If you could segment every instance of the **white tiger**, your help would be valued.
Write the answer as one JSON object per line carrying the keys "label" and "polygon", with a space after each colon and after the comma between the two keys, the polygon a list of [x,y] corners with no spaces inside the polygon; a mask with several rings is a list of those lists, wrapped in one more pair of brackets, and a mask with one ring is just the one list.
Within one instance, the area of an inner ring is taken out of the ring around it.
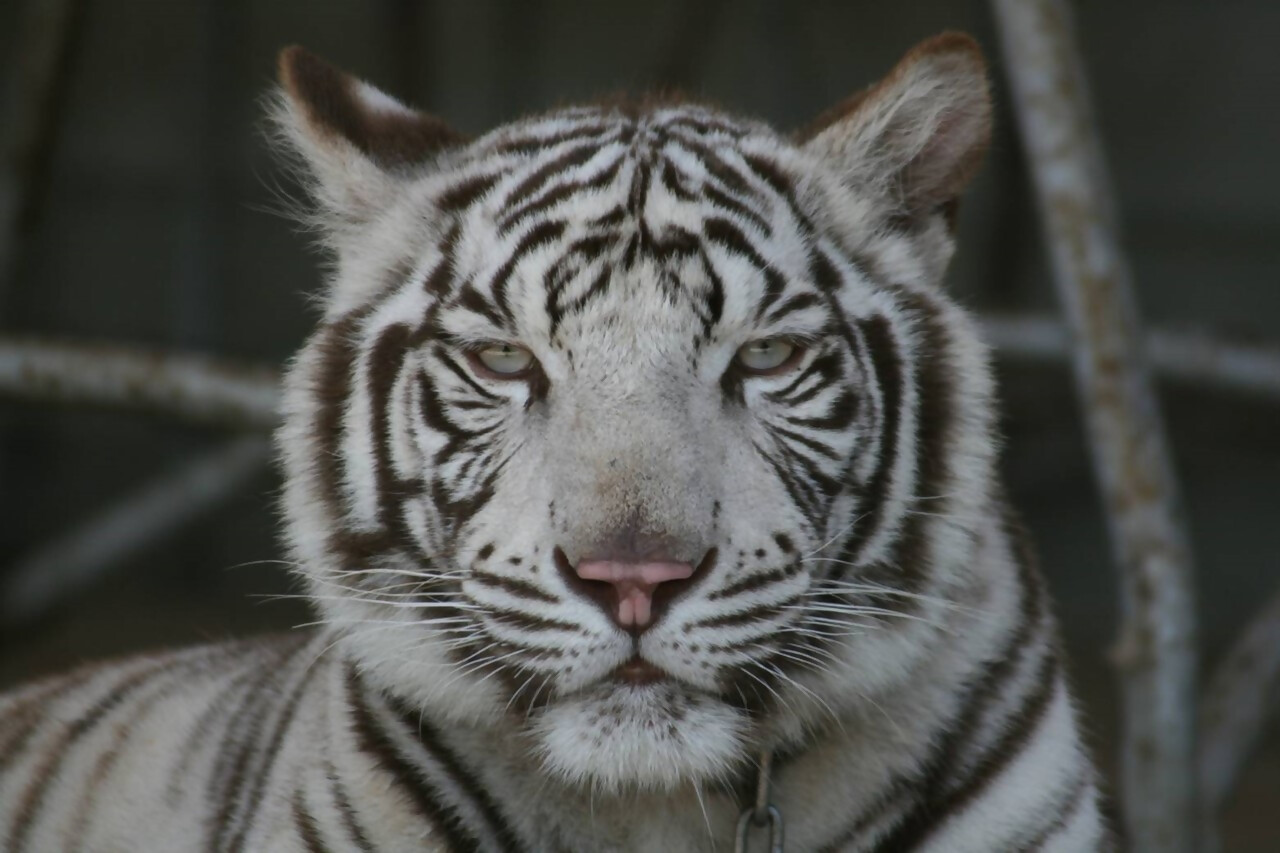
{"label": "white tiger", "polygon": [[1009,520],[995,476],[994,398],[987,354],[966,315],[942,292],[957,198],[988,144],[990,114],[983,59],[971,38],[947,33],[916,46],[882,82],[838,106],[795,139],[699,104],[657,99],[566,108],[509,124],[472,141],[294,47],[282,53],[278,126],[311,177],[318,227],[335,258],[322,322],[288,372],[285,423],[279,435],[288,541],[325,630],[105,664],[25,688],[0,700],[0,847],[7,851],[347,850],[728,851],[738,839],[801,851],[1089,851],[1111,849],[1092,767],[1081,745],[1042,585]]}

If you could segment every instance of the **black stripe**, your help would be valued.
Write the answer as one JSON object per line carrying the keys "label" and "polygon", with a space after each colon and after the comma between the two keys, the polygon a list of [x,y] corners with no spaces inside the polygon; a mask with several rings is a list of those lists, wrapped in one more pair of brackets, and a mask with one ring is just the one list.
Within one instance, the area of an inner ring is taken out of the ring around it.
{"label": "black stripe", "polygon": [[[594,123],[581,125],[543,137],[531,136],[508,139],[494,146],[494,154],[539,154],[565,143],[598,138],[606,134],[616,134],[620,129],[614,124]],[[610,140],[600,140],[601,145]]]}
{"label": "black stripe", "polygon": [[523,848],[500,809],[477,779],[463,764],[456,754],[445,745],[438,731],[419,713],[405,707],[392,697],[390,701],[404,724],[417,734],[419,740],[427,751],[443,768],[453,782],[458,785],[488,823],[490,831],[495,835],[502,851],[518,851]]}
{"label": "black stripe", "polygon": [[348,669],[347,686],[353,726],[359,748],[376,766],[389,774],[396,788],[406,796],[419,816],[443,834],[450,850],[476,850],[480,841],[463,827],[458,819],[440,798],[438,792],[423,779],[419,770],[404,758],[365,701],[363,685],[353,669]]}
{"label": "black stripe", "polygon": [[[234,775],[235,760],[246,752],[241,746],[252,731],[252,722],[262,716],[260,709],[268,702],[272,692],[268,687],[275,682],[279,670],[291,656],[297,644],[283,643],[249,649],[251,656],[247,670],[232,678],[205,708],[190,729],[171,772],[166,792],[166,801],[172,808],[178,808],[187,784],[199,776],[189,769],[202,749],[213,748],[217,756],[211,773],[207,773],[205,802],[215,802],[221,800]],[[218,734],[210,734],[215,722],[223,722],[223,730]],[[285,636],[301,642],[308,638],[303,634]],[[227,706],[236,702],[234,711],[228,714]]]}
{"label": "black stripe", "polygon": [[311,460],[318,484],[318,494],[313,497],[324,504],[333,526],[329,534],[328,550],[344,562],[355,562],[364,556],[361,542],[354,541],[342,527],[345,498],[342,494],[341,467],[343,463],[342,443],[345,432],[343,413],[351,390],[351,373],[356,352],[355,333],[364,319],[376,306],[366,305],[325,328],[318,334],[315,345],[318,365],[311,393],[318,405],[312,432],[318,447]]}
{"label": "black stripe", "polygon": [[1090,774],[1087,767],[1081,767],[1076,778],[1055,807],[1045,812],[1041,817],[1053,817],[1030,837],[1020,844],[1018,849],[1027,853],[1036,853],[1044,848],[1047,842],[1067,827],[1070,821],[1078,812],[1084,803],[1092,787]]}
{"label": "black stripe", "polygon": [[227,791],[220,812],[229,815],[233,807],[238,813],[234,822],[235,833],[223,842],[226,832],[232,828],[232,820],[218,825],[213,844],[214,849],[230,851],[244,850],[245,841],[264,798],[267,785],[276,768],[277,760],[310,684],[323,668],[315,665],[312,657],[303,653],[313,647],[308,644],[299,648],[288,663],[295,666],[302,657],[305,667],[296,684],[279,710],[266,738],[261,730],[248,746],[257,764],[256,772],[250,778],[247,773],[233,779],[233,784]]}
{"label": "black stripe", "polygon": [[441,211],[448,213],[454,213],[471,206],[494,186],[501,177],[500,173],[482,173],[469,176],[450,187],[439,197],[437,204]]}
{"label": "black stripe", "polygon": [[753,573],[723,588],[709,593],[706,599],[713,600],[735,597],[744,593],[754,591],[782,581],[795,575],[801,569],[798,561],[785,567],[772,569],[766,571]]}
{"label": "black stripe", "polygon": [[704,250],[700,249],[703,270],[709,283],[710,291],[707,296],[707,302],[708,314],[704,321],[703,336],[709,339],[712,326],[719,322],[722,317],[725,299],[725,287],[722,279],[715,270]]}
{"label": "black stripe", "polygon": [[719,244],[731,252],[740,255],[759,270],[765,280],[765,291],[758,303],[756,313],[757,318],[762,317],[781,296],[785,289],[786,282],[782,275],[757,252],[754,245],[738,227],[727,219],[712,216],[703,222],[703,232],[706,240]]}
{"label": "black stripe", "polygon": [[548,288],[545,308],[549,321],[549,337],[555,337],[564,318],[579,313],[593,299],[606,292],[612,280],[612,268],[607,264],[603,264],[586,290],[567,304],[561,304],[560,299],[563,288]]}
{"label": "black stripe", "polygon": [[156,704],[177,694],[189,691],[191,686],[190,671],[204,668],[209,663],[207,659],[220,651],[215,648],[198,652],[193,658],[181,660],[175,669],[164,672],[165,679],[151,679],[154,690],[134,703],[127,719],[118,725],[114,740],[109,748],[100,753],[91,770],[85,777],[85,789],[80,798],[75,813],[67,823],[65,835],[67,849],[80,850],[83,846],[83,837],[103,784],[119,760],[136,728],[149,715]]}
{"label": "black stripe", "polygon": [[506,399],[500,395],[493,393],[477,382],[471,372],[460,364],[443,346],[433,348],[432,353],[454,377],[474,393],[490,403],[503,403]]}
{"label": "black stripe", "polygon": [[824,304],[822,300],[816,293],[800,293],[789,297],[776,306],[763,320],[767,323],[776,323],[790,314]]}
{"label": "black stripe", "polygon": [[774,472],[790,499],[801,511],[806,518],[816,518],[820,508],[817,504],[815,496],[808,483],[791,471],[776,454],[768,452],[757,443],[752,442],[755,450]]}
{"label": "black stripe", "polygon": [[812,497],[817,511],[809,514],[810,519],[824,519],[828,516],[830,507],[829,501],[820,500],[819,497],[833,498],[843,490],[844,483],[837,477],[826,472],[817,461],[802,453],[785,441],[781,441],[777,451],[787,462],[787,468],[810,486],[807,490]]}
{"label": "black stripe", "polygon": [[355,848],[364,853],[375,853],[375,849],[370,841],[366,830],[361,826],[347,791],[337,776],[336,771],[331,762],[327,764],[327,775],[330,781],[331,795],[336,809],[343,826]]}
{"label": "black stripe", "polygon": [[677,167],[668,160],[664,160],[660,176],[660,180],[664,188],[677,199],[687,202],[696,201],[699,197],[696,193],[685,186],[685,182],[690,180],[687,176],[680,172]]}
{"label": "black stripe", "polygon": [[[713,629],[739,626],[765,620],[778,615],[780,609],[797,604],[801,600],[797,597],[777,602],[753,606],[741,611],[707,618],[690,624],[690,628],[703,629]],[[736,642],[727,646],[708,646],[708,651],[740,650],[741,643]]]}
{"label": "black stripe", "polygon": [[817,455],[833,461],[841,460],[840,454],[830,446],[800,433],[771,423],[768,428],[772,433],[783,438],[786,442],[799,445]]}
{"label": "black stripe", "polygon": [[480,585],[502,590],[513,596],[552,604],[559,603],[561,599],[526,581],[491,574],[473,570],[469,578]]}
{"label": "black stripe", "polygon": [[757,196],[747,178],[722,157],[716,147],[700,140],[681,137],[678,144],[699,159],[709,175],[731,192],[749,196]]}
{"label": "black stripe", "polygon": [[812,417],[785,417],[786,421],[792,425],[815,430],[830,431],[845,431],[859,414],[859,398],[847,386],[840,389],[838,397],[829,404],[825,414]]}
{"label": "black stripe", "polygon": [[29,741],[37,732],[41,731],[48,720],[48,711],[60,698],[77,690],[101,671],[101,666],[87,666],[65,676],[52,679],[44,685],[33,685],[20,702],[5,710],[0,722],[4,726],[5,736],[0,743],[0,772],[22,755]]}
{"label": "black stripe", "polygon": [[[917,389],[916,476],[913,498],[929,498],[931,514],[946,515],[950,501],[950,452],[959,405],[955,397],[961,387],[947,358],[951,350],[948,330],[940,316],[940,309],[930,298],[903,289],[899,294],[912,310],[916,327],[923,337],[916,355],[915,385]],[[929,516],[913,514],[906,517],[895,557],[896,568],[902,575],[904,587],[909,590],[918,588],[925,580],[928,542],[926,528],[933,522]]]}
{"label": "black stripe", "polygon": [[297,789],[292,799],[292,816],[300,838],[307,853],[331,853],[331,848],[324,843],[317,821],[306,805],[302,789]]}
{"label": "black stripe", "polygon": [[504,327],[504,319],[498,308],[485,297],[476,287],[473,281],[468,281],[460,287],[450,306],[468,310],[486,319],[496,328],[500,329]]}
{"label": "black stripe", "polygon": [[128,675],[116,683],[85,712],[65,726],[60,737],[49,749],[29,777],[27,785],[23,788],[9,828],[8,840],[4,849],[13,853],[26,849],[27,841],[39,817],[54,781],[67,757],[77,742],[94,730],[111,711],[119,707],[135,690],[175,666],[171,660],[156,666],[149,666]]}
{"label": "black stripe", "polygon": [[[916,807],[895,829],[874,848],[875,853],[903,853],[917,848],[949,818],[980,797],[994,779],[998,778],[1014,759],[1022,752],[1044,716],[1057,683],[1058,668],[1055,655],[1047,654],[1036,677],[1034,689],[1011,720],[1008,730],[997,745],[957,791],[949,796],[923,796]],[[944,771],[931,774],[927,784],[931,794],[946,781]]]}
{"label": "black stripe", "polygon": [[855,564],[860,562],[860,547],[883,523],[893,470],[896,464],[900,445],[909,439],[899,435],[903,384],[903,365],[889,321],[883,317],[875,316],[859,323],[858,328],[867,349],[880,393],[881,414],[879,427],[880,447],[878,458],[866,490],[862,517],[855,522],[849,546],[838,556],[842,561]]}
{"label": "black stripe", "polygon": [[[362,692],[363,686],[353,669],[348,672],[348,685],[362,747],[390,772],[418,806],[422,814],[430,818],[443,830],[454,850],[477,850],[482,840],[475,830],[464,825],[460,816],[440,799],[440,793],[405,759],[365,704]],[[399,721],[425,750],[480,814],[502,851],[520,851],[522,847],[497,806],[475,778],[443,743],[439,735],[421,713],[405,705],[395,697],[383,697]]]}
{"label": "black stripe", "polygon": [[686,113],[678,115],[663,123],[663,128],[672,131],[690,131],[701,136],[725,135],[735,140],[741,139],[748,133],[745,128],[711,115],[705,114],[692,115]]}
{"label": "black stripe", "polygon": [[[490,606],[485,606],[484,617],[498,623],[532,632],[553,631],[564,631],[582,635],[582,628],[578,624],[566,621],[542,617],[520,611]],[[555,652],[559,650],[544,650],[548,652]]]}
{"label": "black stripe", "polygon": [[[809,400],[813,396],[825,390],[838,379],[843,376],[842,363],[839,353],[833,349],[817,356],[782,389],[765,394],[766,399],[785,403],[791,405],[798,405]],[[796,389],[815,376],[818,377],[811,388],[799,396],[795,395]]]}
{"label": "black stripe", "polygon": [[[972,682],[952,719],[942,726],[942,734],[934,740],[927,755],[915,769],[889,783],[881,796],[851,822],[824,851],[841,849],[875,822],[885,817],[893,806],[908,804],[898,825],[881,843],[884,851],[907,850],[936,824],[948,801],[973,779],[975,773],[991,763],[999,747],[976,759],[969,758],[967,775],[957,778],[973,745],[970,741],[993,701],[1008,695],[1010,683],[1034,649],[1041,651],[1040,668],[1053,659],[1052,652],[1031,643],[1038,629],[1044,629],[1047,610],[1043,589],[1029,554],[1017,549],[1017,587],[1020,598],[1014,621],[998,651],[983,667],[978,678]],[[1002,504],[996,508],[1004,514],[1006,530],[1017,523]],[[1034,703],[1024,696],[1023,709]],[[1015,549],[1020,540],[1014,537]]]}
{"label": "black stripe", "polygon": [[[454,275],[454,263],[457,245],[461,235],[461,225],[455,221],[450,227],[441,248],[441,258],[424,280],[423,290],[439,299],[451,293],[455,284]],[[420,342],[424,330],[420,329],[414,343]]]}
{"label": "black stripe", "polygon": [[[955,719],[947,727],[947,732],[934,751],[917,788],[919,792],[915,807],[876,849],[877,853],[909,850],[921,842],[948,817],[976,799],[1023,749],[1046,711],[1060,672],[1053,648],[1032,643],[1038,631],[1043,634],[1047,612],[1043,594],[1033,568],[1028,562],[1019,560],[1018,586],[1021,597],[1017,619],[999,653],[985,665],[980,678],[970,687]],[[1002,736],[978,758],[964,761],[973,733],[991,702],[1008,694],[1008,685],[1029,655],[1040,653],[1029,689],[1024,685],[1021,704],[1002,721]]]}
{"label": "black stripe", "polygon": [[540,248],[549,245],[560,238],[567,229],[567,222],[560,220],[551,220],[541,222],[529,229],[510,251],[506,259],[495,273],[489,287],[498,311],[509,321],[514,321],[507,293],[511,277],[516,267],[528,255]]}
{"label": "black stripe", "polygon": [[768,237],[772,235],[772,227],[766,219],[746,204],[711,184],[705,184],[703,188],[703,195],[714,204],[746,220],[759,229],[764,236]]}
{"label": "black stripe", "polygon": [[377,524],[388,531],[397,543],[409,542],[412,538],[405,528],[401,505],[404,496],[412,490],[410,484],[399,481],[393,471],[391,460],[391,393],[404,364],[413,331],[408,325],[393,325],[382,330],[370,350],[365,372],[370,410],[368,427],[373,447],[373,460],[378,517]]}
{"label": "black stripe", "polygon": [[540,166],[508,193],[503,202],[503,209],[514,209],[535,194],[549,182],[562,173],[586,163],[602,149],[604,142],[593,142],[589,144],[573,147]]}
{"label": "black stripe", "polygon": [[592,175],[582,179],[563,183],[526,202],[520,206],[509,210],[503,215],[499,223],[499,234],[506,234],[515,229],[527,219],[533,216],[543,214],[560,202],[580,193],[601,188],[615,180],[624,161],[622,157],[618,157],[609,165]]}
{"label": "black stripe", "polygon": [[755,177],[773,189],[775,193],[785,201],[793,217],[805,234],[811,236],[817,233],[808,215],[800,205],[796,196],[794,183],[778,164],[759,154],[741,152],[744,163]]}

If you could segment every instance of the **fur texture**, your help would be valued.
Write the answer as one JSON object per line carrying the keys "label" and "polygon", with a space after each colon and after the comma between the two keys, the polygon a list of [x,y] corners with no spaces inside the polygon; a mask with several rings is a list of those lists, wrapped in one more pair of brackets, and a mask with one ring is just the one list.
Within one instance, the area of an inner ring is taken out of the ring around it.
{"label": "fur texture", "polygon": [[[505,125],[473,142],[295,48],[283,53],[277,125],[308,174],[318,224],[334,261],[320,326],[288,370],[285,423],[279,435],[288,544],[326,627],[317,637],[205,649],[89,670],[0,699],[0,822],[9,849],[412,850],[728,850],[762,750],[774,753],[772,798],[786,820],[789,850],[1108,850],[1092,768],[1081,747],[1043,588],[1003,504],[995,472],[995,403],[987,353],[966,314],[942,292],[957,199],[988,143],[990,110],[981,55],[968,37],[947,33],[918,46],[880,83],[827,114],[796,139],[699,104],[659,101],[569,108]],[[697,566],[693,579],[659,586],[648,630],[624,630],[575,566],[584,559],[620,554]],[[486,367],[486,353],[501,344],[529,364],[507,376]],[[757,344],[787,356],[767,371],[749,367],[742,349]]]}

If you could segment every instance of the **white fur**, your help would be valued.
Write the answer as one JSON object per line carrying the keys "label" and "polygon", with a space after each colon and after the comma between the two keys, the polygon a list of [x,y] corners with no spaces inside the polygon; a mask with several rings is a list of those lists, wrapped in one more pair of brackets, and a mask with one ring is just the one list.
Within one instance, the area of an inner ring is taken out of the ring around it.
{"label": "white fur", "polygon": [[[1051,618],[1013,553],[995,484],[994,381],[972,322],[939,289],[954,243],[943,214],[986,136],[988,104],[979,60],[953,38],[918,50],[855,110],[800,145],[702,106],[675,105],[632,116],[606,109],[568,109],[508,126],[409,168],[387,169],[287,96],[276,111],[284,136],[306,164],[332,266],[320,329],[290,366],[280,435],[288,543],[327,629],[281,664],[273,698],[228,688],[232,708],[257,707],[247,769],[265,774],[257,788],[227,783],[236,835],[250,849],[305,849],[308,833],[349,840],[348,811],[376,849],[443,849],[455,820],[482,850],[504,845],[492,809],[528,850],[727,850],[757,755],[773,749],[781,758],[771,791],[786,820],[790,849],[869,850],[917,814],[937,814],[919,840],[928,850],[1007,850],[1043,829],[1060,850],[1106,849],[1093,780],[1061,677],[1029,732],[972,798],[949,806],[947,785],[963,786],[1031,701],[1053,645]],[[138,815],[166,845],[209,823],[208,804],[185,798],[176,811],[158,811],[172,763],[202,706],[270,657],[265,651],[230,654],[184,691],[145,707],[148,732],[98,785],[118,785],[125,806],[74,819],[79,788],[111,743],[105,728],[61,767],[63,797],[35,823],[31,838],[54,846],[74,831],[104,847],[125,844]],[[637,641],[562,581],[551,554],[559,547],[573,564],[631,528],[664,535],[669,558],[698,563],[713,546],[719,555],[705,577]],[[719,386],[741,344],[775,336],[807,342],[800,368],[829,357],[842,382],[814,379],[781,396],[795,374],[742,379],[739,403]],[[463,347],[495,339],[528,347],[545,373],[546,391],[469,372]],[[531,194],[612,175],[509,228],[512,195],[577,146],[586,128],[596,128],[592,151]],[[643,227],[652,242],[680,232],[699,236],[702,254],[643,252],[627,267],[624,247]],[[932,401],[923,394],[945,394],[949,427],[940,468],[921,445]],[[344,89],[367,117],[414,114],[364,83]],[[616,208],[629,211],[608,242],[564,267],[566,256]],[[840,493],[822,498],[811,481],[790,488],[769,457],[836,479]],[[430,318],[437,324],[391,364],[375,365],[381,343]],[[511,321],[497,324],[455,297],[467,285],[496,306],[501,274]],[[637,654],[670,676],[645,687],[618,682],[613,672]],[[0,782],[0,804],[41,772],[35,745]],[[818,590],[872,578],[888,587],[880,598],[816,598]],[[605,292],[552,322],[547,282],[559,282],[561,306],[591,294],[602,271],[612,276]],[[780,281],[783,299],[815,297],[810,307],[770,321],[758,310]],[[941,756],[949,763],[928,810],[913,812],[918,781]],[[441,211],[449,191],[486,175],[492,184],[463,211]],[[428,788],[447,821],[425,821],[404,772]],[[212,740],[190,781],[229,779]],[[70,720],[106,688],[86,686],[56,707]],[[992,696],[969,706],[1006,654],[1016,659]],[[846,391],[858,402],[844,427],[824,428]],[[767,271],[735,242],[711,239],[716,228],[737,230]],[[787,178],[791,197],[753,170],[759,161]],[[518,254],[546,222],[563,222],[562,232]],[[878,505],[868,504],[879,464],[891,453]],[[66,728],[52,722],[36,740],[49,750]],[[733,596],[733,587],[784,569],[789,573]],[[827,295],[815,258],[830,264],[838,286]],[[969,730],[949,751],[940,748],[970,712]],[[724,292],[719,318],[705,322],[719,280]],[[871,328],[888,337],[894,352],[872,351]],[[446,297],[424,287],[445,265]],[[668,187],[661,168],[673,169],[684,190]],[[348,389],[334,407],[335,372]],[[1,806],[0,828],[20,810]],[[1009,646],[1024,619],[1027,641]],[[816,646],[797,639],[832,633]]]}

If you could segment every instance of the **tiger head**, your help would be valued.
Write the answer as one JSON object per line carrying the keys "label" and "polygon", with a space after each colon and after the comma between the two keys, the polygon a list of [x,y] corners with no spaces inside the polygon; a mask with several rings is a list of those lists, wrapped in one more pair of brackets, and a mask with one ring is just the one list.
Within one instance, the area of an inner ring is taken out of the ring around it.
{"label": "tiger head", "polygon": [[607,790],[672,787],[726,775],[765,746],[796,740],[905,680],[940,641],[944,591],[969,570],[976,520],[991,488],[990,386],[984,353],[960,311],[938,289],[952,250],[956,199],[977,166],[989,135],[990,109],[981,54],[968,37],[947,33],[915,47],[883,81],[832,110],[794,138],[701,104],[658,98],[567,108],[514,122],[472,140],[294,47],[282,53],[277,125],[314,198],[309,218],[333,258],[321,324],[288,370],[285,423],[280,433],[289,542],[315,603],[365,677],[417,707],[459,723],[500,726],[554,777]]}

